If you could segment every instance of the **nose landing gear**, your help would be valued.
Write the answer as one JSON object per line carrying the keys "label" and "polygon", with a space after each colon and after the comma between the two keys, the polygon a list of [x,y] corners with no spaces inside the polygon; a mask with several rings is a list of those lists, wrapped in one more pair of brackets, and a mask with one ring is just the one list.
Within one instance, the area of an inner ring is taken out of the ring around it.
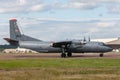
{"label": "nose landing gear", "polygon": [[104,53],[100,53],[100,55],[98,56],[103,57],[104,55]]}

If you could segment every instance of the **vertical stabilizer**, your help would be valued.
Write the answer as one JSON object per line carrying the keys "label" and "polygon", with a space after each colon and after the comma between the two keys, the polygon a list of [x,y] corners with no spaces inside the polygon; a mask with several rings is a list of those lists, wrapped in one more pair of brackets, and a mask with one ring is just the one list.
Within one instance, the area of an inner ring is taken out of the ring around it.
{"label": "vertical stabilizer", "polygon": [[21,37],[21,33],[19,29],[17,24],[17,20],[15,19],[10,19],[9,24],[10,22],[10,39],[14,40],[19,41]]}
{"label": "vertical stabilizer", "polygon": [[10,19],[9,24],[10,22],[10,39],[17,41],[42,41],[37,39],[36,39],[26,35],[22,34],[21,33],[19,28],[17,24],[17,19]]}
{"label": "vertical stabilizer", "polygon": [[11,19],[9,20],[10,28],[10,38],[5,38],[3,39],[10,43],[10,45],[18,46],[19,45],[19,41],[42,41],[37,39],[36,39],[26,35],[21,34],[20,30],[17,24],[17,19]]}

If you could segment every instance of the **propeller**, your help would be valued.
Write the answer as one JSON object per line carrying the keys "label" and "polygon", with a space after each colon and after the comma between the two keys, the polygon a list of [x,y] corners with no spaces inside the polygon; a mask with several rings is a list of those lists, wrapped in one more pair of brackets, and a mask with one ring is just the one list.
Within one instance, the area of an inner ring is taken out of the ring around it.
{"label": "propeller", "polygon": [[90,37],[89,35],[88,42],[92,41],[91,40]]}
{"label": "propeller", "polygon": [[[83,43],[84,42],[86,42],[87,41],[84,35]],[[88,42],[92,41],[91,40],[90,35],[88,38]]]}
{"label": "propeller", "polygon": [[83,40],[85,43],[86,40],[85,35]]}

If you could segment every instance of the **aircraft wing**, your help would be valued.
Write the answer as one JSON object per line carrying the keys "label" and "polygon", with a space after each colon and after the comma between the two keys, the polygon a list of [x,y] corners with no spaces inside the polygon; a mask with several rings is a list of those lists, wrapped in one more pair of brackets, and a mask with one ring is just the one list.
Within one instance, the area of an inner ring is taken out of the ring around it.
{"label": "aircraft wing", "polygon": [[62,46],[66,46],[65,47],[73,42],[71,41],[60,41],[62,42],[57,42],[53,43],[53,45],[51,46],[61,48]]}

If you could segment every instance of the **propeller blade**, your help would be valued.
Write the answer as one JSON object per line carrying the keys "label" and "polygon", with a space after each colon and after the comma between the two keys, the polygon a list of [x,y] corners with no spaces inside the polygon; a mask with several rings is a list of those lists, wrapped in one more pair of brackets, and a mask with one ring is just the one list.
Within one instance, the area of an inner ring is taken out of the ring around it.
{"label": "propeller blade", "polygon": [[88,41],[90,42],[91,41],[90,36],[89,37]]}
{"label": "propeller blade", "polygon": [[83,40],[85,43],[86,39],[84,35],[84,40]]}

